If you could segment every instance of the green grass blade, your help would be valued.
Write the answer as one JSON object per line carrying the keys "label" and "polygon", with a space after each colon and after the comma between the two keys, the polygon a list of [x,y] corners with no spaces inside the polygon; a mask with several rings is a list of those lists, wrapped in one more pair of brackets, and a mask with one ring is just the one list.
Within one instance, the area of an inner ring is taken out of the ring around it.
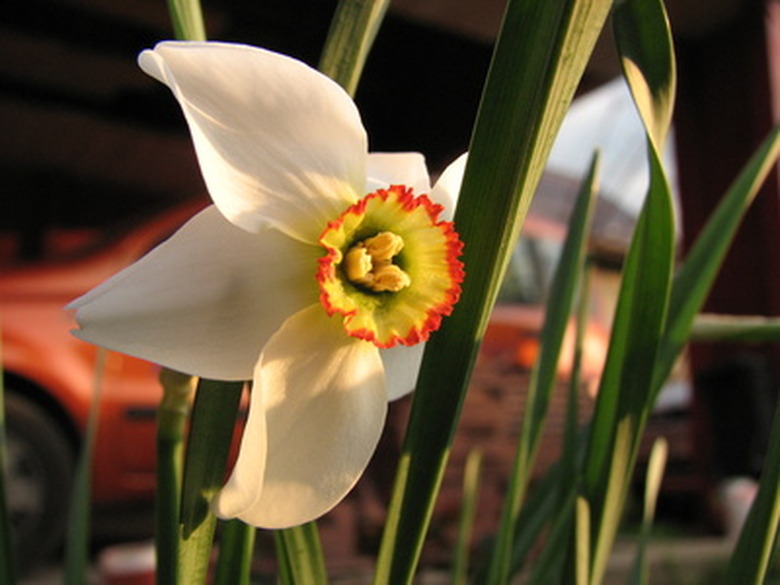
{"label": "green grass blade", "polygon": [[667,134],[674,97],[674,66],[668,23],[663,6],[659,0],[625,0],[616,4],[613,23],[626,78],[647,132],[650,186],[626,261],[605,368],[603,373],[592,426],[585,471],[585,493],[591,507],[593,523],[593,547],[591,583],[601,583],[620,520],[644,424],[652,402],[654,370],[667,313],[674,254],[674,222],[670,191],[661,161],[660,151]]}
{"label": "green grass blade", "polygon": [[662,3],[656,0],[618,0],[615,4],[613,31],[618,48],[624,76],[628,82],[634,101],[650,140],[656,151],[662,152],[671,125],[676,89],[676,67],[668,19]]}
{"label": "green grass blade", "polygon": [[[552,583],[561,582],[565,565],[564,562],[571,539],[573,524],[575,532],[579,530],[575,524],[579,519],[577,512],[578,501],[575,493],[571,491],[551,527],[550,533],[545,536],[544,546],[535,562],[530,576],[527,581],[528,585],[548,585]],[[510,583],[507,579],[504,584]]]}
{"label": "green grass blade", "polygon": [[512,540],[518,515],[531,475],[547,415],[551,395],[555,386],[557,368],[564,337],[570,318],[575,297],[580,284],[595,201],[598,155],[594,157],[586,177],[581,185],[576,204],[571,216],[568,233],[553,280],[547,305],[545,321],[540,337],[540,353],[532,371],[527,393],[525,415],[515,455],[512,473],[503,506],[489,582],[493,585],[500,585],[508,580],[511,564]]}
{"label": "green grass blade", "polygon": [[463,485],[463,499],[461,505],[458,533],[453,558],[452,581],[453,585],[467,585],[468,580],[469,557],[471,540],[477,504],[477,499],[479,488],[479,480],[482,462],[482,452],[478,450],[471,450],[468,455],[465,466]]}
{"label": "green grass blade", "polygon": [[[14,585],[16,581],[16,560],[14,556],[14,549],[11,531],[11,521],[9,512],[5,477],[7,456],[5,398],[4,375],[0,370],[0,585]],[[2,341],[0,337],[0,357],[2,357]]]}
{"label": "green grass blade", "polygon": [[250,585],[251,579],[251,567],[256,533],[256,529],[238,520],[234,519],[224,523],[220,538],[220,550],[214,574],[213,585]]}
{"label": "green grass blade", "polygon": [[659,391],[682,348],[687,341],[697,314],[704,303],[742,218],[780,155],[780,128],[775,128],[759,147],[729,189],[688,252],[685,259],[674,280],[670,304],[668,320],[654,383],[655,393]]}
{"label": "green grass blade", "polygon": [[756,343],[776,342],[780,341],[780,318],[775,317],[736,315],[699,314],[694,321],[690,336],[691,341],[707,342],[718,342],[722,341],[733,342]]}
{"label": "green grass blade", "polygon": [[179,582],[183,585],[197,585],[205,582],[212,548],[216,519],[210,508],[210,501],[221,487],[224,480],[227,461],[234,432],[235,423],[243,388],[243,382],[224,382],[200,379],[196,391],[185,458],[180,519],[179,564]]}
{"label": "green grass blade", "polygon": [[90,532],[91,474],[92,457],[99,420],[100,405],[107,353],[104,349],[98,348],[94,375],[92,397],[85,434],[83,439],[75,476],[66,539],[63,581],[65,585],[82,585],[87,582],[87,574],[89,558]]}
{"label": "green grass blade", "polygon": [[511,251],[544,167],[549,150],[612,3],[608,1],[512,0],[508,6],[487,80],[473,137],[455,222],[465,245],[464,258],[467,274],[459,304],[427,346],[377,566],[376,583],[398,585],[411,583],[476,354]]}
{"label": "green grass blade", "polygon": [[591,556],[590,537],[591,532],[590,521],[590,509],[586,500],[582,497],[578,497],[576,505],[575,544],[575,585],[587,585],[590,581],[590,560]]}
{"label": "green grass blade", "polygon": [[389,4],[389,0],[340,0],[333,17],[326,44],[319,63],[319,70],[336,81],[352,96],[356,91],[363,68],[371,47],[380,27]]}
{"label": "green grass blade", "polygon": [[647,551],[650,541],[656,506],[668,454],[668,444],[665,439],[660,438],[655,441],[651,450],[645,484],[645,492],[642,523],[638,543],[637,555],[631,577],[629,581],[630,585],[647,585],[648,579]]}
{"label": "green grass blade", "polygon": [[327,573],[317,527],[315,523],[311,522],[303,525],[276,531],[275,535],[280,565],[285,565],[282,569],[283,583],[286,578],[294,585],[326,585],[328,581]]}
{"label": "green grass blade", "polygon": [[723,581],[724,585],[759,585],[764,582],[773,549],[780,527],[780,400],[776,407],[769,447],[762,472],[759,489],[738,540]]}
{"label": "green grass blade", "polygon": [[669,294],[674,253],[674,224],[670,193],[656,153],[651,147],[651,185],[624,268],[624,272],[607,360],[599,391],[592,427],[585,478],[597,536],[594,540],[593,582],[598,583],[601,579],[618,525],[639,441],[652,400],[652,380],[657,353],[664,326]]}

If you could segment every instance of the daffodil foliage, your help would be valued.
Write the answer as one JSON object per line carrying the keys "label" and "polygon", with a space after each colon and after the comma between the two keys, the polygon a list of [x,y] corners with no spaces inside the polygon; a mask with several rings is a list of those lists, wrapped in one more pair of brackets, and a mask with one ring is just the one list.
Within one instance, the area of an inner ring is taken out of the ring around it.
{"label": "daffodil foliage", "polygon": [[269,529],[297,525],[322,515],[337,503],[356,483],[374,450],[384,425],[387,403],[414,389],[424,342],[459,298],[463,267],[458,258],[462,247],[451,221],[463,159],[446,171],[433,189],[422,155],[414,153],[368,153],[367,137],[354,102],[336,83],[297,60],[245,45],[199,42],[166,42],[140,54],[140,68],[171,88],[187,120],[205,182],[213,203],[141,260],[74,302],[82,339],[194,375],[221,380],[252,380],[250,409],[238,459],[228,482],[213,502],[216,513]]}

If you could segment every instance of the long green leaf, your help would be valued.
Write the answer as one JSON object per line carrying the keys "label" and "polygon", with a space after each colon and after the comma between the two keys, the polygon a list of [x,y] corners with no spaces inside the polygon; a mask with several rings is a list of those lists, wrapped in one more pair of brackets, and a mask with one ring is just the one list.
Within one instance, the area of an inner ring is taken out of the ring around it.
{"label": "long green leaf", "polygon": [[107,351],[98,347],[93,383],[92,396],[86,430],[83,439],[75,476],[67,530],[63,582],[67,585],[83,585],[87,580],[90,538],[91,469],[95,438],[97,433]]}
{"label": "long green leaf", "polygon": [[653,376],[667,313],[674,254],[674,221],[670,191],[661,160],[661,149],[668,133],[674,99],[675,71],[668,22],[663,5],[659,0],[623,0],[616,5],[612,21],[626,79],[646,130],[650,183],[648,193],[626,261],[613,327],[613,331],[594,416],[585,473],[585,489],[593,513],[594,529],[591,583],[601,583],[618,527],[644,426],[653,398]]}
{"label": "long green leaf", "polygon": [[354,95],[368,55],[380,27],[389,4],[389,0],[340,0],[332,20],[325,47],[319,63],[319,70],[339,83],[350,95]]}
{"label": "long green leaf", "polygon": [[780,341],[780,318],[775,317],[736,315],[699,314],[693,324],[690,335],[690,340],[701,342],[705,341],[718,342],[722,341],[756,343]]}
{"label": "long green leaf", "polygon": [[651,450],[645,484],[645,491],[642,524],[639,537],[637,554],[629,585],[644,585],[648,584],[649,572],[647,561],[647,550],[649,546],[656,506],[668,454],[668,443],[664,438],[660,438],[655,441]]}
{"label": "long green leaf", "polygon": [[581,187],[570,221],[568,233],[553,280],[547,305],[545,322],[540,337],[540,353],[532,371],[527,391],[525,415],[515,455],[512,473],[504,502],[489,581],[493,585],[500,585],[508,580],[511,564],[512,540],[518,515],[531,475],[547,415],[550,398],[554,389],[559,359],[565,333],[569,322],[576,293],[580,284],[595,201],[598,158],[596,154]]}
{"label": "long green leaf", "polygon": [[427,345],[378,561],[375,583],[398,585],[411,582],[428,525],[475,357],[511,251],[544,167],[551,146],[611,5],[608,0],[512,0],[508,5],[487,80],[471,144],[455,222],[465,244],[464,260],[467,273],[460,303]]}
{"label": "long green leaf", "polygon": [[179,584],[184,585],[197,585],[205,582],[212,548],[216,519],[210,508],[210,501],[221,487],[224,480],[227,461],[234,432],[235,423],[244,384],[240,382],[222,382],[204,379],[200,379],[196,391],[186,452],[181,501],[179,555]]}
{"label": "long green leaf", "polygon": [[468,581],[469,554],[474,521],[476,512],[479,487],[479,480],[483,458],[481,450],[471,450],[468,455],[465,466],[463,482],[463,495],[460,512],[458,535],[454,552],[453,573],[452,581],[453,585],[467,585]]}
{"label": "long green leaf", "polygon": [[763,468],[758,492],[744,525],[732,556],[723,581],[725,585],[759,585],[764,582],[772,552],[780,527],[780,400],[776,407],[769,447]]}
{"label": "long green leaf", "polygon": [[667,324],[654,381],[655,394],[659,392],[682,348],[688,340],[694,321],[708,294],[744,214],[753,201],[766,177],[774,167],[780,152],[780,128],[774,128],[755,153],[729,189],[688,252],[685,260],[674,280]]}

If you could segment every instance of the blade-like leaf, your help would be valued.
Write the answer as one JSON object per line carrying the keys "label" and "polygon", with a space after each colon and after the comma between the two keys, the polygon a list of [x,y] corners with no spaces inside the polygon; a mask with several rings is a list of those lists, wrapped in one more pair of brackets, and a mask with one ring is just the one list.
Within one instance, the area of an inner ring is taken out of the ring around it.
{"label": "blade-like leaf", "polygon": [[465,245],[464,258],[467,273],[459,305],[428,344],[420,375],[378,562],[376,584],[410,584],[416,566],[475,357],[512,248],[542,172],[549,150],[612,3],[606,0],[510,0],[488,76],[473,136],[455,221]]}
{"label": "blade-like leaf", "polygon": [[582,184],[569,225],[568,233],[553,280],[547,305],[545,321],[540,336],[540,352],[531,374],[530,382],[527,389],[525,415],[515,454],[512,473],[505,498],[494,554],[489,581],[492,585],[500,585],[508,580],[511,563],[512,540],[518,515],[531,475],[547,415],[550,398],[555,385],[558,363],[565,333],[569,322],[576,293],[580,283],[594,207],[598,169],[598,156],[596,155]]}
{"label": "blade-like leaf", "polygon": [[585,493],[591,507],[593,521],[592,584],[601,582],[620,520],[642,432],[653,398],[653,375],[666,319],[674,257],[674,221],[670,190],[662,165],[660,151],[667,134],[674,100],[674,64],[667,18],[661,0],[623,0],[617,4],[613,17],[613,24],[626,79],[646,130],[650,183],[648,193],[625,263],[606,364],[603,373],[592,426],[585,471]]}
{"label": "blade-like leaf", "polygon": [[97,433],[107,351],[99,347],[97,352],[91,401],[87,425],[75,474],[66,540],[63,582],[67,585],[81,585],[87,581],[87,572],[89,561],[90,534],[91,470],[95,438]]}
{"label": "blade-like leaf", "polygon": [[642,524],[638,544],[638,550],[631,578],[630,585],[646,585],[648,581],[647,550],[649,545],[652,527],[655,515],[655,511],[668,453],[668,444],[665,439],[659,438],[654,442],[650,455],[645,485],[645,492]]}
{"label": "blade-like leaf", "polygon": [[682,348],[687,341],[696,316],[704,303],[742,218],[780,155],[780,128],[775,128],[760,146],[727,192],[690,249],[674,280],[670,303],[668,319],[654,381],[655,394],[659,392]]}
{"label": "blade-like leaf", "polygon": [[780,527],[780,400],[776,408],[769,444],[769,451],[766,456],[758,492],[744,525],[731,559],[723,581],[724,585],[760,585],[764,582],[772,552]]}
{"label": "blade-like leaf", "polygon": [[452,581],[453,585],[468,585],[468,572],[471,538],[476,511],[477,498],[479,487],[479,480],[482,462],[482,452],[478,450],[471,450],[466,460],[463,482],[463,497],[461,505],[458,535],[454,552],[453,573]]}
{"label": "blade-like leaf", "polygon": [[780,318],[759,316],[701,314],[696,317],[690,335],[692,341],[701,341],[717,342],[722,341],[755,343],[780,341]]}

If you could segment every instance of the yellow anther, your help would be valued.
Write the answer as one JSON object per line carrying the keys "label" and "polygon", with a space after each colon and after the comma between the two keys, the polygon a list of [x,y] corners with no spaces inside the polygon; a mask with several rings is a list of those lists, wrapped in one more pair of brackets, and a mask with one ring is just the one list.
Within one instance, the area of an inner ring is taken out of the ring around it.
{"label": "yellow anther", "polygon": [[411,279],[400,267],[392,263],[392,259],[403,249],[404,243],[402,238],[390,232],[382,232],[356,244],[346,253],[344,260],[344,271],[349,281],[375,292],[397,292],[411,285]]}
{"label": "yellow anther", "polygon": [[390,262],[394,256],[400,253],[404,246],[403,238],[391,232],[381,232],[375,236],[366,239],[362,243],[366,248],[371,256],[375,264],[382,262]]}
{"label": "yellow anther", "polygon": [[359,244],[350,249],[345,256],[344,264],[344,268],[347,278],[353,282],[360,282],[365,279],[367,274],[370,274],[373,267],[373,263],[372,258],[366,248]]}

